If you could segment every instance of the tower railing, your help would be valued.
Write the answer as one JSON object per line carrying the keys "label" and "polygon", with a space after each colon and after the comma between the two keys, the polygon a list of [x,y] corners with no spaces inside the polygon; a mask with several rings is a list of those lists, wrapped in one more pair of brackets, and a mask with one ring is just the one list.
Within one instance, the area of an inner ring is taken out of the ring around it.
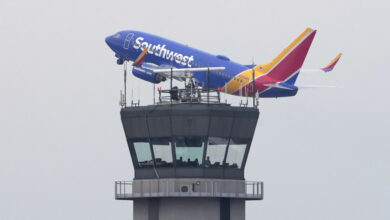
{"label": "tower railing", "polygon": [[136,181],[115,181],[115,198],[118,200],[130,200],[138,198],[163,197],[208,197],[231,198],[237,198],[249,200],[263,200],[263,182],[259,181],[241,181],[229,182],[221,180],[199,180],[192,182],[181,182],[176,179],[161,179],[154,181],[143,181],[137,185]]}

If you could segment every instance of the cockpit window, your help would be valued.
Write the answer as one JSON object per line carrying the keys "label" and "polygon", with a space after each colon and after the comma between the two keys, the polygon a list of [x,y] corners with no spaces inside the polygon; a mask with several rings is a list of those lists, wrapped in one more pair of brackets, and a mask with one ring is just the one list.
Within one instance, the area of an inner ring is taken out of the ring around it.
{"label": "cockpit window", "polygon": [[121,34],[117,33],[112,36],[115,38],[119,38],[121,36],[119,35]]}

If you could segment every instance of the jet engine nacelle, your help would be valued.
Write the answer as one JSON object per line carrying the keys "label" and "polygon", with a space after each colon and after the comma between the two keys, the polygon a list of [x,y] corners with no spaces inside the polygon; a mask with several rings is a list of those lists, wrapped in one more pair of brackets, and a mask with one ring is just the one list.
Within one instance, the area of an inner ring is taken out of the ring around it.
{"label": "jet engine nacelle", "polygon": [[154,73],[152,69],[147,68],[143,67],[138,67],[134,66],[132,71],[133,75],[139,78],[156,84],[166,80],[166,78],[165,77],[158,74]]}

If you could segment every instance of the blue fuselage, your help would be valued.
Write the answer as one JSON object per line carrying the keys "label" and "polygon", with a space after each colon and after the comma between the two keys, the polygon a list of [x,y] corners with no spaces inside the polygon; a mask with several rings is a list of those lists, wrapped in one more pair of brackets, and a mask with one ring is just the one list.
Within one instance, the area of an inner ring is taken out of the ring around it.
{"label": "blue fuselage", "polygon": [[[110,36],[106,39],[107,44],[113,49],[118,59],[134,61],[140,55],[143,50],[148,47],[149,49],[144,62],[148,63],[152,63],[158,66],[166,66],[179,68],[204,67],[212,67],[221,66],[227,68],[223,71],[210,72],[209,81],[209,86],[212,88],[218,88],[223,86],[239,73],[249,69],[248,67],[229,60],[229,58],[220,55],[216,56],[199,50],[161,37],[146,33],[137,31],[120,31],[116,35]],[[201,85],[206,85],[206,72],[198,72],[193,76]]]}

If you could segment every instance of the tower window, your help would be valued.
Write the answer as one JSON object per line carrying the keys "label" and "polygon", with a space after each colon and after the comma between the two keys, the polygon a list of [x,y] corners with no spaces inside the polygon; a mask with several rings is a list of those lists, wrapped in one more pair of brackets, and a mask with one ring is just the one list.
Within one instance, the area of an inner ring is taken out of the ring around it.
{"label": "tower window", "polygon": [[228,142],[228,139],[226,138],[213,137],[209,137],[208,141],[206,158],[205,159],[205,166],[208,167],[216,167],[223,166],[223,162]]}
{"label": "tower window", "polygon": [[228,151],[226,159],[225,166],[227,166],[231,168],[235,168],[239,169],[241,168],[245,153],[247,145],[247,144],[239,140],[231,139],[229,144]]}
{"label": "tower window", "polygon": [[181,166],[196,167],[201,166],[203,162],[203,158],[204,146],[205,145],[204,140],[200,137],[178,137],[175,141],[176,149],[175,147],[176,155],[176,162],[177,166]]}
{"label": "tower window", "polygon": [[138,142],[133,142],[133,145],[136,153],[138,165],[140,167],[152,167],[153,165],[153,161],[149,142],[145,141],[136,141]]}
{"label": "tower window", "polygon": [[152,144],[155,160],[156,166],[164,167],[168,167],[173,166],[172,151],[172,144],[171,140],[167,139],[160,138],[156,139],[152,139]]}

